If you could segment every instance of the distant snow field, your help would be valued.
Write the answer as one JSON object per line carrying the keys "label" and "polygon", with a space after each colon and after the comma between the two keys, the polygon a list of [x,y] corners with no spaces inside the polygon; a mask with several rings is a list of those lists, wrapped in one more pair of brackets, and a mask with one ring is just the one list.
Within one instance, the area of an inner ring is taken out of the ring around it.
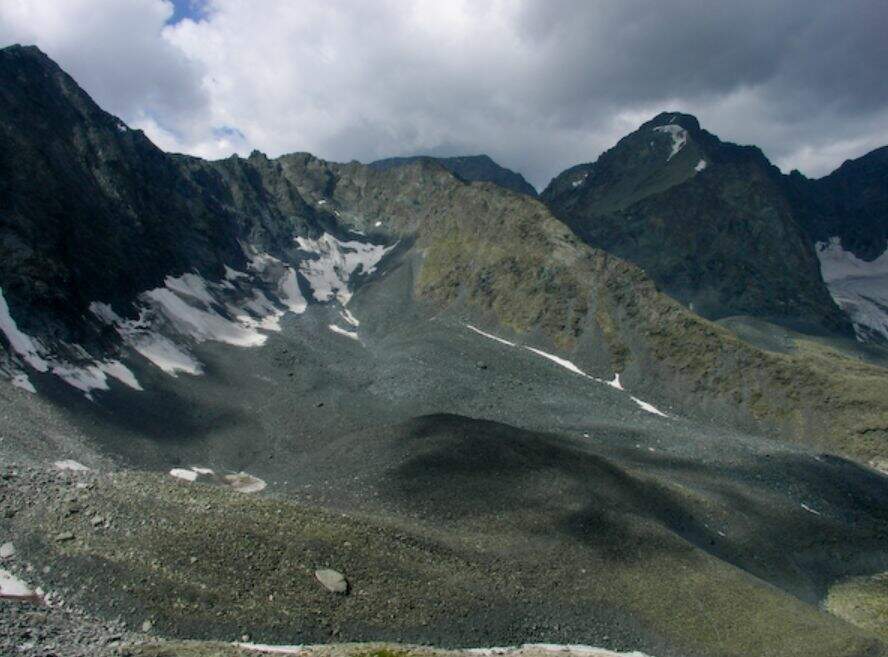
{"label": "distant snow field", "polygon": [[[107,303],[95,302],[90,305],[92,316],[116,330],[124,345],[170,376],[203,374],[204,366],[192,353],[193,344],[209,341],[240,347],[259,347],[267,342],[269,333],[281,331],[281,321],[287,311],[298,315],[306,311],[308,303],[302,292],[299,275],[308,285],[316,302],[338,301],[343,307],[342,319],[355,328],[360,322],[344,307],[351,298],[350,283],[353,276],[372,274],[383,257],[394,247],[359,241],[342,241],[326,233],[316,240],[299,237],[295,239],[301,249],[310,255],[294,267],[247,245],[243,245],[248,271],[239,271],[225,264],[222,280],[210,281],[193,271],[165,278],[163,286],[140,293],[136,301],[139,318],[122,318]],[[36,393],[34,383],[25,369],[54,374],[92,399],[93,390],[110,390],[109,382],[111,378],[134,390],[143,390],[136,376],[120,360],[94,357],[79,345],[55,344],[51,348],[19,329],[0,288],[0,329],[9,343],[13,356],[7,363],[0,363],[0,374],[20,389]],[[357,340],[357,332],[330,326],[333,331]]]}
{"label": "distant snow field", "polygon": [[865,340],[877,334],[888,339],[888,242],[885,250],[878,258],[869,262],[859,259],[853,253],[843,250],[839,237],[833,237],[827,242],[818,243],[815,248],[820,264],[822,277],[832,297],[841,308],[846,311],[853,322],[858,339]]}
{"label": "distant snow field", "polygon": [[387,253],[397,245],[386,246],[356,241],[341,241],[325,232],[321,237],[316,240],[302,237],[295,238],[300,249],[317,257],[302,261],[299,270],[311,286],[315,300],[323,302],[328,301],[335,297],[343,306],[347,305],[351,297],[349,282],[353,274],[367,275],[374,273],[377,265]]}

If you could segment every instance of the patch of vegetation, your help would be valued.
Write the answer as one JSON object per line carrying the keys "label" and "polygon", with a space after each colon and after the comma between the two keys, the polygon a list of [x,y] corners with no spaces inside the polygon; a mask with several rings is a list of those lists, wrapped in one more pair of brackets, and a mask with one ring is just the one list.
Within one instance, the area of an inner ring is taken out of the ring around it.
{"label": "patch of vegetation", "polygon": [[[646,374],[641,384],[671,394],[686,407],[714,406],[794,441],[866,461],[885,454],[888,437],[888,369],[859,361],[814,340],[798,340],[791,353],[777,353],[755,347],[728,330],[693,313],[659,290],[637,266],[584,245],[536,200],[509,194],[490,185],[469,185],[438,179],[397,189],[418,189],[414,199],[375,197],[370,211],[396,218],[394,224],[415,237],[425,256],[415,292],[444,306],[464,304],[494,315],[500,323],[519,333],[539,335],[564,351],[573,352],[586,334],[602,336],[595,346],[617,372],[631,366]],[[413,175],[427,179],[437,174],[416,168]]]}
{"label": "patch of vegetation", "polygon": [[855,625],[874,633],[884,640],[888,641],[888,571],[871,577],[858,577],[836,584],[830,588],[825,604],[827,610]]}

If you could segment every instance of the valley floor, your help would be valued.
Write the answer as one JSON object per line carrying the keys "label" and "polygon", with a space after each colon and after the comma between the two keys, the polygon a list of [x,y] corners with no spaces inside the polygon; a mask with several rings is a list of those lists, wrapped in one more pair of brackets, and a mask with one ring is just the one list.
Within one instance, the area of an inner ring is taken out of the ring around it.
{"label": "valley floor", "polygon": [[[134,358],[125,361],[144,389],[114,385],[90,399],[48,375],[34,378],[40,395],[2,384],[0,544],[11,541],[15,553],[0,566],[66,604],[48,609],[19,601],[0,601],[7,651],[33,642],[32,655],[46,647],[65,657],[110,650],[133,655],[228,655],[242,639],[269,645],[385,642],[450,649],[531,643],[580,644],[659,657],[874,657],[888,652],[877,631],[882,589],[857,582],[888,570],[888,477],[853,462],[737,429],[733,418],[676,409],[637,373],[623,381],[603,369],[580,372],[576,366],[469,317],[428,314],[410,302],[411,281],[398,269],[381,285],[365,285],[348,308],[357,327],[331,306],[312,305],[301,315],[287,315],[263,346],[251,350],[206,342],[194,347],[205,373],[173,377]],[[314,576],[321,567],[341,571],[352,587],[345,597],[328,593]],[[245,493],[222,483],[242,472],[267,485],[261,492]],[[159,637],[224,643],[131,645]]]}

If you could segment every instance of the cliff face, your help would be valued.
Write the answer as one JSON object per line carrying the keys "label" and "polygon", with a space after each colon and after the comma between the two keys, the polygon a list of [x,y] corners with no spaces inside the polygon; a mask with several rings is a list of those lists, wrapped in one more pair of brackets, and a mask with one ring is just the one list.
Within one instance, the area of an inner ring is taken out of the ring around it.
{"label": "cliff face", "polygon": [[155,147],[140,131],[132,130],[94,104],[69,76],[37,49],[13,46],[0,51],[0,278],[8,303],[21,312],[25,326],[52,317],[58,330],[76,334],[89,302],[99,300],[122,306],[140,291],[160,285],[166,274],[191,270],[220,274],[222,262],[242,259],[236,226],[224,208],[186,177],[174,160]]}

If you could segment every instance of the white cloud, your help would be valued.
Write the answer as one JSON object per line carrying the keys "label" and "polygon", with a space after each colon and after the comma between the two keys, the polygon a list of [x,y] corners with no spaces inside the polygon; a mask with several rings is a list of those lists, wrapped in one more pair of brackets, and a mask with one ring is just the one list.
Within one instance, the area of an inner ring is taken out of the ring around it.
{"label": "white cloud", "polygon": [[698,2],[634,0],[608,2],[472,0],[378,0],[372,3],[332,0],[294,3],[287,0],[209,0],[199,21],[187,19],[167,26],[173,6],[165,0],[4,0],[0,5],[0,41],[35,42],[72,74],[104,106],[166,148],[214,158],[258,148],[272,155],[303,149],[332,160],[364,159],[425,152],[442,155],[485,152],[540,185],[566,166],[595,159],[601,151],[662,109],[677,109],[698,115],[703,126],[727,139],[760,145],[777,163],[819,174],[888,140],[888,92],[880,70],[886,55],[876,20],[888,12],[882,0],[847,0],[854,7],[837,10],[834,2],[815,0],[793,7],[763,0],[721,4],[719,11],[700,12]]}

